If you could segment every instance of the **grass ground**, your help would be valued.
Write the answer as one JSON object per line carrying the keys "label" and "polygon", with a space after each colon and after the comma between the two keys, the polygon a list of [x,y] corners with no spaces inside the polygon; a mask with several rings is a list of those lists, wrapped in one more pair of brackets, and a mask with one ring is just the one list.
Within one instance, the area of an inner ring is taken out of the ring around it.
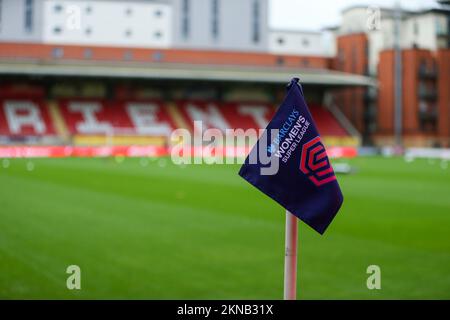
{"label": "grass ground", "polygon": [[[109,159],[14,159],[0,167],[0,298],[127,298],[162,299],[166,298],[207,299],[277,299],[282,298],[284,222],[284,212],[282,208],[237,176],[238,166],[223,165],[178,167],[170,163],[169,159],[128,159],[119,162]],[[300,223],[299,298],[377,299],[382,298],[450,298],[450,169],[441,169],[441,163],[422,160],[406,163],[400,158],[358,158],[349,162],[359,170],[357,174],[338,177],[345,199],[343,207],[323,237]],[[72,264],[80,265],[82,274],[81,291],[66,290],[66,267]],[[380,265],[382,276],[382,290],[368,290],[366,286],[366,267],[373,264]]]}

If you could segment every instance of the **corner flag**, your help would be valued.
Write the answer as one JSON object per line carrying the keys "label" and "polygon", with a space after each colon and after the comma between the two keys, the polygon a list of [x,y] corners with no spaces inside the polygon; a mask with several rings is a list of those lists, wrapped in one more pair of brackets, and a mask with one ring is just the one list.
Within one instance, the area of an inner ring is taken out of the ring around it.
{"label": "corner flag", "polygon": [[[293,78],[288,86],[286,97],[256,144],[251,151],[238,174],[250,183],[283,206],[288,211],[306,223],[319,233],[323,234],[342,205],[343,196],[321,139],[305,101],[302,88],[298,82],[299,78]],[[278,166],[276,171],[264,174],[263,170],[269,162],[276,162]],[[262,161],[265,157],[269,161]]]}

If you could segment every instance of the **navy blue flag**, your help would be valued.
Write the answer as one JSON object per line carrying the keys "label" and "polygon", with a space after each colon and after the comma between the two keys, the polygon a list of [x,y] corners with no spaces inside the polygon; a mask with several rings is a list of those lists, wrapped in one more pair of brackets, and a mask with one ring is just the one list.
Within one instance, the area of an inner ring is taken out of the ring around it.
{"label": "navy blue flag", "polygon": [[239,175],[267,195],[272,198],[297,217],[321,234],[324,233],[343,203],[343,197],[325,149],[305,101],[302,88],[298,82],[299,78],[293,78],[288,86],[286,97],[240,169]]}

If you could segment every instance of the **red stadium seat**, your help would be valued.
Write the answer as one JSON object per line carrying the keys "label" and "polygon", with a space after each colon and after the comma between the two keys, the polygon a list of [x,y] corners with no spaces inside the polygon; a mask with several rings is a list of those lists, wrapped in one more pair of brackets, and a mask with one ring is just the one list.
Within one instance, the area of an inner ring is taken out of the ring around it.
{"label": "red stadium seat", "polygon": [[347,136],[350,134],[346,130],[337,120],[330,111],[321,106],[311,105],[310,110],[314,120],[319,130],[319,133],[323,136],[335,136],[340,137]]}
{"label": "red stadium seat", "polygon": [[[171,113],[168,105],[158,101],[111,101],[91,99],[65,99],[56,102],[59,108],[59,115],[69,135],[101,135],[113,133],[120,129],[128,129],[138,135],[159,136],[168,136],[173,129],[181,126],[192,130],[194,120],[202,120],[204,129],[208,128],[229,129],[257,129],[264,128],[275,112],[275,107],[267,103],[229,102],[182,100],[171,103]],[[25,135],[55,135],[55,125],[49,111],[43,99],[29,99],[6,99],[0,100],[1,105],[0,120],[0,135],[6,136]],[[330,112],[321,106],[312,104],[310,110],[322,136],[345,137],[350,135]]]}
{"label": "red stadium seat", "polygon": [[42,100],[26,98],[22,99],[15,98],[13,99],[4,99],[0,100],[0,135],[15,137],[16,136],[39,136],[54,135],[55,133],[54,127],[48,110]]}

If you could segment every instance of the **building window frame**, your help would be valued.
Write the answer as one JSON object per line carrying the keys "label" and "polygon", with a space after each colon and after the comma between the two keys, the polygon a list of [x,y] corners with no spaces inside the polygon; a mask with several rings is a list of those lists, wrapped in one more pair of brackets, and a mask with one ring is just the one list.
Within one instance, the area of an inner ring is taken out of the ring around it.
{"label": "building window frame", "polygon": [[413,32],[414,36],[419,36],[419,31],[420,31],[419,27],[419,23],[416,18],[413,22]]}
{"label": "building window frame", "polygon": [[83,51],[83,58],[86,59],[92,59],[93,55],[93,50],[90,48],[85,48]]}
{"label": "building window frame", "polygon": [[160,30],[158,30],[154,32],[154,38],[159,40],[160,39],[164,38],[163,37],[163,32]]}
{"label": "building window frame", "polygon": [[60,3],[56,3],[58,4],[55,4],[53,8],[55,13],[59,14],[59,13],[63,12],[63,7]]}
{"label": "building window frame", "polygon": [[309,47],[310,43],[310,39],[306,37],[303,37],[301,40],[301,45],[304,47]]}
{"label": "building window frame", "polygon": [[34,23],[33,18],[34,4],[34,0],[24,0],[24,28],[27,33],[29,33],[33,32],[33,25]]}
{"label": "building window frame", "polygon": [[260,5],[260,1],[258,0],[254,0],[252,4],[252,41],[255,45],[256,44],[260,43],[261,39],[260,20],[260,12],[261,10]]}
{"label": "building window frame", "polygon": [[52,53],[51,51],[52,58],[57,59],[59,59],[64,57],[64,49],[60,47],[56,47],[52,48]]}
{"label": "building window frame", "polygon": [[53,31],[53,33],[59,35],[61,34],[63,30],[62,27],[58,26],[54,26]]}
{"label": "building window frame", "polygon": [[212,16],[211,21],[211,32],[213,39],[217,40],[219,37],[219,0],[211,0],[211,12]]}
{"label": "building window frame", "polygon": [[181,32],[182,36],[185,40],[189,38],[190,28],[190,23],[189,19],[190,11],[190,0],[182,0],[181,27]]}
{"label": "building window frame", "polygon": [[0,32],[2,29],[2,18],[3,4],[3,0],[0,0]]}

